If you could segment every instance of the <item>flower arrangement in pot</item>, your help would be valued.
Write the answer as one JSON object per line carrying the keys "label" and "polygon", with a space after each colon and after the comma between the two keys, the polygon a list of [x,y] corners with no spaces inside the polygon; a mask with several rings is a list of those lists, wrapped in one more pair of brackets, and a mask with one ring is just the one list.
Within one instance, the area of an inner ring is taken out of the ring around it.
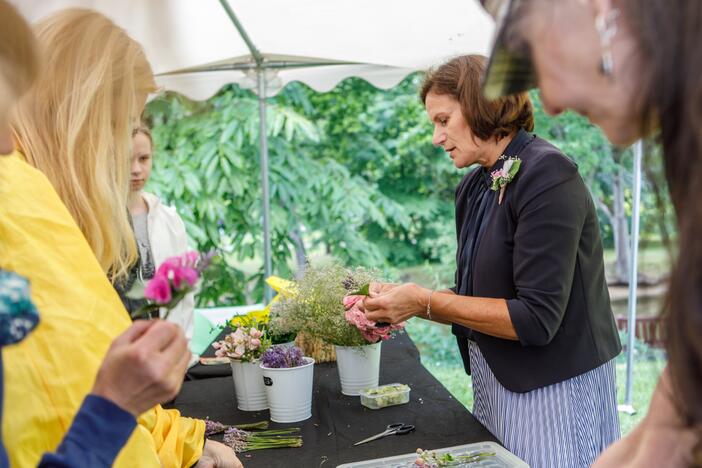
{"label": "flower arrangement in pot", "polygon": [[213,343],[216,357],[229,357],[235,387],[237,406],[240,410],[249,411],[256,411],[269,408],[265,391],[263,387],[263,378],[258,361],[271,344],[263,328],[254,319],[252,322],[238,326],[235,331],[226,335],[223,340]]}
{"label": "flower arrangement in pot", "polygon": [[271,327],[270,306],[262,310],[251,311],[243,315],[234,315],[226,324],[229,328],[233,330],[242,325],[256,321],[260,329],[265,331],[272,345],[283,344],[293,344],[297,334],[297,330],[278,329]]}
{"label": "flower arrangement in pot", "polygon": [[314,359],[304,356],[302,351],[299,347],[292,345],[273,345],[262,356],[260,366],[262,372],[265,390],[268,400],[271,420],[275,422],[286,423],[301,421],[311,418],[311,407],[313,383]]}
{"label": "flower arrangement in pot", "polygon": [[378,324],[366,318],[364,313],[358,307],[371,281],[378,280],[377,272],[363,268],[346,268],[336,261],[319,265],[308,265],[302,278],[294,281],[294,294],[287,294],[271,307],[271,325],[276,327],[276,322],[284,322],[286,326],[295,328],[334,345],[340,376],[342,393],[348,395],[358,395],[360,390],[378,385],[381,341],[388,339],[396,332],[404,327],[404,323],[389,325]]}

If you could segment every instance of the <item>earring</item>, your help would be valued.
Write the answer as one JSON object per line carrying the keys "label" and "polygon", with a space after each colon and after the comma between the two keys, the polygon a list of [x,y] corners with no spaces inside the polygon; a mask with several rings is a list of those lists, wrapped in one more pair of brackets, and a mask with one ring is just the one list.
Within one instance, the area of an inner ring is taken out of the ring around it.
{"label": "earring", "polygon": [[619,10],[613,9],[607,13],[598,15],[595,20],[595,26],[599,36],[602,53],[600,68],[600,73],[605,76],[611,77],[614,69],[614,61],[611,47],[611,43],[617,31],[617,26],[616,21],[619,14]]}

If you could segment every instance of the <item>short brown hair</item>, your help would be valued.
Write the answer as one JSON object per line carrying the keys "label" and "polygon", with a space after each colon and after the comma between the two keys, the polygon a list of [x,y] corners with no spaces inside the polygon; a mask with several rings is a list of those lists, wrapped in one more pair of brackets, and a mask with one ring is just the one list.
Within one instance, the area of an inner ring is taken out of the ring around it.
{"label": "short brown hair", "polygon": [[493,137],[499,139],[509,135],[522,128],[529,132],[534,129],[533,108],[528,94],[524,93],[503,97],[493,101],[489,101],[483,96],[481,88],[481,79],[485,69],[487,61],[486,57],[479,55],[463,55],[455,58],[430,71],[426,76],[421,86],[420,95],[422,103],[426,105],[426,97],[430,91],[441,95],[450,95],[460,103],[463,116],[475,136],[483,140],[487,140]]}

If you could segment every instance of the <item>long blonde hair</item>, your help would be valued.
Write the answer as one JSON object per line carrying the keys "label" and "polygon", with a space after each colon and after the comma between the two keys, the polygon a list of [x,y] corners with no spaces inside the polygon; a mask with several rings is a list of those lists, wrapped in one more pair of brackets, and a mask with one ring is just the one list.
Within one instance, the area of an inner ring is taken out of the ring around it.
{"label": "long blonde hair", "polygon": [[6,119],[14,101],[26,91],[36,79],[39,70],[38,49],[35,38],[30,27],[20,14],[16,11],[14,7],[4,0],[0,0],[0,124]]}
{"label": "long blonde hair", "polygon": [[100,263],[112,281],[124,276],[137,258],[137,250],[127,211],[129,184],[132,130],[137,123],[147,94],[156,90],[152,71],[141,46],[105,16],[91,10],[69,9],[50,16],[36,25],[35,32],[43,53],[43,72],[37,85],[20,101],[13,124],[20,148],[29,162],[43,172],[50,180],[85,236]]}

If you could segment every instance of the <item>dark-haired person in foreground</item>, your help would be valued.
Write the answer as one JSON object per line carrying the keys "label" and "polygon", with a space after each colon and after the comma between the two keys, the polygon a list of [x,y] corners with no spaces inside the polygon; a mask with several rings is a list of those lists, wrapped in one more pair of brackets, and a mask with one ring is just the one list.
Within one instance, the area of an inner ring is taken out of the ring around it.
{"label": "dark-haired person in foreground", "polygon": [[456,190],[456,227],[457,231],[456,282],[451,290],[435,291],[412,284],[373,284],[371,297],[363,302],[369,319],[394,323],[416,316],[452,325],[467,371],[472,374],[474,397],[473,415],[511,451],[534,467],[586,467],[619,436],[614,360],[621,350],[604,275],[603,250],[595,207],[574,163],[548,142],[528,132],[533,130],[532,105],[526,93],[489,101],[482,96],[481,78],[487,62],[483,56],[459,56],[429,73],[421,89],[421,98],[434,128],[434,144],[444,147],[458,169],[479,166],[466,174]]}
{"label": "dark-haired person in foreground", "polygon": [[615,145],[628,146],[638,139],[657,133],[663,149],[666,176],[677,218],[679,253],[671,274],[664,318],[668,364],[652,397],[646,417],[623,439],[608,449],[593,466],[599,467],[675,467],[702,466],[702,291],[702,118],[702,2],[685,0],[482,0],[483,5],[498,21],[498,33],[484,87],[490,98],[523,91],[538,84],[546,111],[555,115],[569,108],[587,116]]}

